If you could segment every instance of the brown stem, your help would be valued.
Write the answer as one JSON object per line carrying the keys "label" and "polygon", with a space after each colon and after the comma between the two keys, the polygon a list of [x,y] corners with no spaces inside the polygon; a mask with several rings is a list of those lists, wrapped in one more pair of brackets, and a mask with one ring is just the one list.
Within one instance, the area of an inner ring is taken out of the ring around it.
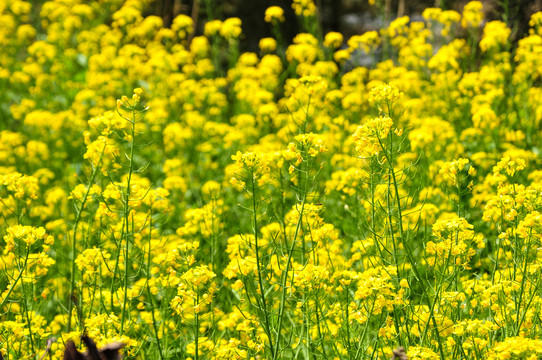
{"label": "brown stem", "polygon": [[193,30],[188,36],[188,44],[189,46],[196,33],[198,20],[199,18],[199,6],[200,8],[199,0],[194,0],[191,13],[191,17],[193,22]]}

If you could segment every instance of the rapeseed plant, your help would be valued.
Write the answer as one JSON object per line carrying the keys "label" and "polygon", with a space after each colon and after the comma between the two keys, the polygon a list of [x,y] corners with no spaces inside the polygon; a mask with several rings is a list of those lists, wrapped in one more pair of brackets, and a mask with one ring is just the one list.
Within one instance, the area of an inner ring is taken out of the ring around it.
{"label": "rapeseed plant", "polygon": [[[386,22],[386,27],[347,38],[338,32],[323,34],[314,0],[291,1],[301,30],[288,45],[281,31],[286,11],[274,5],[264,13],[272,36],[260,40],[258,53],[240,51],[244,28],[239,18],[206,20],[201,34],[190,16],[181,13],[166,27],[161,17],[144,15],[151,1],[44,1],[39,7],[23,0],[7,0],[0,7],[0,171],[0,351],[4,359],[37,359],[47,347],[53,360],[82,347],[81,335],[94,340],[97,350],[110,343],[123,344],[124,358],[161,359],[404,359],[535,359],[540,357],[541,320],[542,198],[541,146],[542,102],[541,90],[542,14],[532,14],[529,33],[513,45],[507,19],[486,21],[482,2],[470,1],[461,12],[430,7],[423,12],[424,23],[405,16]],[[385,20],[385,3],[373,1]]]}

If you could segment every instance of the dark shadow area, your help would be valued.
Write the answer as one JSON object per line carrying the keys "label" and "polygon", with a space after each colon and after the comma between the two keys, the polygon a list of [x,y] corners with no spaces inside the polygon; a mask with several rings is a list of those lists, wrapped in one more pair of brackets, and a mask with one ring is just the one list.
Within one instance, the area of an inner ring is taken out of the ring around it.
{"label": "dark shadow area", "polygon": [[[231,0],[227,1],[211,0],[157,0],[149,9],[149,15],[153,14],[162,17],[166,26],[170,25],[174,17],[181,13],[191,16],[196,22],[197,34],[202,34],[205,22],[209,19],[225,19],[229,17],[238,17],[242,20],[244,37],[241,43],[241,51],[257,51],[259,40],[263,37],[271,36],[269,24],[265,23],[264,18],[265,10],[271,6],[279,6],[284,9],[286,20],[282,25],[282,32],[288,42],[299,32],[296,17],[292,9],[290,0]],[[468,1],[462,0],[421,0],[417,1],[401,0],[376,0],[375,5],[371,5],[365,0],[316,0],[323,32],[336,31],[341,32],[347,38],[352,35],[359,34],[369,30],[377,30],[399,16],[408,15],[414,20],[421,20],[421,14],[426,7],[440,7],[445,10],[454,10],[460,12]],[[483,0],[486,21],[497,20],[505,21],[512,30],[512,41],[514,42],[528,34],[530,16],[534,13],[542,10],[542,0],[515,0],[511,1],[491,0]]]}

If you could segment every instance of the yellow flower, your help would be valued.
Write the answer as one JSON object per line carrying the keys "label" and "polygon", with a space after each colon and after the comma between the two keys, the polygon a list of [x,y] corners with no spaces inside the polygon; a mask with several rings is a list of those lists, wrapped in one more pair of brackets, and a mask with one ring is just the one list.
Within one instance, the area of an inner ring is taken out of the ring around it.
{"label": "yellow flower", "polygon": [[183,14],[179,14],[179,15],[175,17],[171,26],[171,29],[177,34],[179,38],[183,40],[187,38],[188,34],[192,33],[194,28],[193,21],[191,17]]}
{"label": "yellow flower", "polygon": [[532,29],[530,31],[531,34],[535,34],[542,35],[542,11],[541,11],[534,13],[531,17],[530,22],[529,20],[529,25]]}
{"label": "yellow flower", "polygon": [[511,29],[507,27],[506,23],[499,21],[491,21],[485,25],[482,38],[479,44],[480,48],[483,52],[487,52],[493,50],[498,50],[504,48],[508,42],[511,34]]}
{"label": "yellow flower", "polygon": [[338,32],[330,32],[325,35],[324,42],[324,46],[325,46],[332,49],[338,48],[342,44],[344,39],[342,34]]}
{"label": "yellow flower", "polygon": [[259,42],[259,47],[262,52],[274,52],[276,49],[277,44],[275,39],[268,37],[264,38],[262,38]]}
{"label": "yellow flower", "polygon": [[519,171],[525,169],[526,163],[525,159],[521,158],[514,158],[514,159],[509,156],[505,156],[499,161],[497,165],[493,167],[493,173],[502,173],[503,170],[508,175],[512,177]]}
{"label": "yellow flower", "polygon": [[368,31],[361,35],[355,35],[350,38],[347,43],[350,51],[354,51],[360,48],[364,50],[367,54],[377,49],[381,42],[380,36],[377,31]]}
{"label": "yellow flower", "polygon": [[440,356],[429,348],[421,347],[410,347],[407,353],[408,359],[413,360],[439,360]]}
{"label": "yellow flower", "polygon": [[346,49],[342,49],[335,52],[333,57],[335,61],[341,64],[345,62],[349,59],[351,55],[351,51]]}
{"label": "yellow flower", "polygon": [[267,8],[265,12],[265,21],[269,23],[274,22],[285,22],[284,11],[281,7],[275,6],[270,6],[272,7]]}
{"label": "yellow flower", "polygon": [[0,175],[0,185],[6,186],[7,190],[13,194],[16,199],[22,199],[26,197],[30,200],[36,200],[39,190],[39,181],[35,177],[31,176],[24,175],[19,173],[10,173],[6,175]]}
{"label": "yellow flower", "polygon": [[29,248],[37,242],[45,239],[50,242],[49,237],[46,237],[46,231],[44,227],[37,228],[29,226],[16,225],[7,229],[7,234],[3,237],[7,244],[4,250],[5,255],[19,245],[19,240],[25,243],[27,248]]}
{"label": "yellow flower", "polygon": [[483,6],[481,1],[471,1],[464,6],[463,13],[461,23],[464,28],[471,27],[475,28],[479,27],[483,19],[483,14],[482,10]]}
{"label": "yellow flower", "polygon": [[211,180],[211,181],[206,182],[202,187],[202,193],[205,198],[210,199],[215,199],[219,197],[220,193],[221,187],[219,183]]}
{"label": "yellow flower", "polygon": [[[452,180],[454,185],[457,186],[458,184],[458,174],[466,169],[467,164],[468,165],[469,161],[468,159],[461,158],[448,162],[444,162],[439,172]],[[471,169],[473,169],[473,167],[468,168],[469,173],[472,173]]]}
{"label": "yellow flower", "polygon": [[393,124],[392,120],[389,116],[386,115],[377,117],[368,121],[363,125],[358,127],[353,136],[354,141],[356,145],[356,151],[363,157],[369,157],[378,154],[382,150],[382,144],[386,139]]}
{"label": "yellow flower", "polygon": [[236,38],[239,38],[242,32],[241,25],[241,20],[236,17],[232,17],[234,18],[229,18],[224,21],[221,25],[220,29],[220,33],[224,38],[228,40]]}
{"label": "yellow flower", "polygon": [[369,100],[379,103],[386,102],[394,102],[404,97],[404,93],[400,92],[396,84],[392,82],[388,84],[384,84],[377,86],[370,91],[370,95]]}
{"label": "yellow flower", "polygon": [[294,10],[297,16],[300,16],[307,17],[315,15],[317,10],[316,6],[312,0],[293,0],[292,7]]}

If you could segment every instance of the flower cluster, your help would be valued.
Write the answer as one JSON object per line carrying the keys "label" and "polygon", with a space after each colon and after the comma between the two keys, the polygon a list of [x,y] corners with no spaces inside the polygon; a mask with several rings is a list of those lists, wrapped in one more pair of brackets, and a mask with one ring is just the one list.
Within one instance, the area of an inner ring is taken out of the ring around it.
{"label": "flower cluster", "polygon": [[[542,12],[532,14],[526,34],[516,32],[512,16],[488,21],[482,1],[469,1],[460,12],[431,7],[422,11],[423,22],[404,15],[362,34],[323,33],[317,0],[290,1],[300,31],[290,39],[281,32],[290,20],[285,8],[270,6],[260,20],[270,30],[254,53],[245,51],[244,34],[252,30],[238,18],[221,19],[210,1],[200,2],[200,10],[166,19],[151,14],[156,4],[149,0],[44,0],[40,1],[6,0],[0,4],[0,249],[0,353],[5,360],[36,358],[53,338],[48,357],[61,360],[69,339],[79,348],[85,332],[100,346],[122,341],[125,359],[390,359],[533,359],[541,357],[542,199]],[[387,11],[383,1],[370,1],[378,11]]]}

